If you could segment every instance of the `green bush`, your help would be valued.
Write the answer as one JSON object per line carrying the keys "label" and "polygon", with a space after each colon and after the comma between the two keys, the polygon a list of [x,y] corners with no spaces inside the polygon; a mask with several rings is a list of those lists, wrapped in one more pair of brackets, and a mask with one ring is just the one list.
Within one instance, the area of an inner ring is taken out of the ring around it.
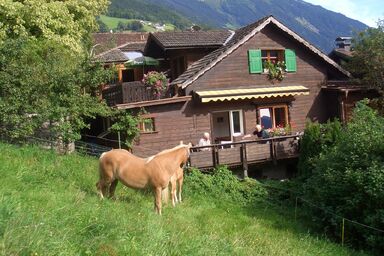
{"label": "green bush", "polygon": [[327,150],[326,148],[332,145],[340,138],[342,131],[342,124],[337,120],[332,121],[334,122],[329,121],[324,124],[320,124],[316,122],[307,122],[305,131],[301,141],[300,148],[300,155],[298,167],[300,177],[305,179],[311,176],[313,170],[316,164],[316,160],[317,160],[321,152]]}
{"label": "green bush", "polygon": [[[306,198],[318,205],[341,216],[384,230],[384,118],[377,115],[375,111],[367,106],[365,102],[359,102],[355,110],[352,121],[346,127],[343,133],[339,134],[333,145],[322,147],[313,167],[312,176],[304,183],[304,193]],[[346,232],[349,244],[359,247],[368,247],[379,254],[384,255],[384,238],[382,234],[347,222]],[[340,218],[312,208],[312,217],[323,229],[340,238]]]}
{"label": "green bush", "polygon": [[244,181],[240,181],[226,166],[220,166],[211,174],[204,174],[197,169],[191,169],[187,174],[185,178],[185,193],[191,195],[201,195],[207,197],[217,198],[223,200],[229,200],[238,202],[243,204],[250,203],[258,199],[265,197],[267,193],[266,191],[258,181],[250,179],[245,179]]}

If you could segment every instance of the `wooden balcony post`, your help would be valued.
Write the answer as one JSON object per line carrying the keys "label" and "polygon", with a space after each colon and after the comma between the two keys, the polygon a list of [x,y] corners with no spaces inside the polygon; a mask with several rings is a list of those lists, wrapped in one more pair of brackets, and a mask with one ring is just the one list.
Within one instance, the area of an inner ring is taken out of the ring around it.
{"label": "wooden balcony post", "polygon": [[248,163],[247,159],[246,144],[244,143],[242,143],[240,149],[241,160],[243,169],[243,177],[246,178],[248,177]]}
{"label": "wooden balcony post", "polygon": [[213,146],[212,151],[212,159],[213,167],[216,168],[219,164],[218,154],[217,147],[215,146]]}
{"label": "wooden balcony post", "polygon": [[275,166],[277,163],[277,158],[276,143],[275,141],[272,137],[271,144],[271,152],[272,160]]}

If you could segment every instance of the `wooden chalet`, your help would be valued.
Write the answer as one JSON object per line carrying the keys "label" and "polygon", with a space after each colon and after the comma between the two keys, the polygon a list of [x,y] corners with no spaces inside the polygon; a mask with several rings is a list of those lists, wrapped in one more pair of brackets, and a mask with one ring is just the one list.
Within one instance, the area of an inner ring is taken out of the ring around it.
{"label": "wooden chalet", "polygon": [[[204,132],[210,132],[212,145],[207,148],[194,148],[191,154],[191,165],[201,168],[210,168],[220,164],[243,167],[245,176],[250,165],[259,165],[264,171],[263,176],[274,176],[272,169],[279,169],[283,171],[282,177],[287,175],[285,166],[298,156],[298,140],[307,120],[323,122],[336,117],[341,118],[344,110],[340,104],[345,91],[333,89],[337,85],[343,84],[344,88],[348,88],[349,73],[325,54],[273,17],[269,16],[235,31],[195,31],[150,33],[142,54],[158,59],[161,64],[154,69],[165,71],[171,79],[170,90],[159,99],[155,99],[150,89],[140,82],[144,70],[131,70],[130,80],[124,80],[123,68],[116,83],[103,91],[103,96],[110,105],[137,113],[142,108],[146,110],[143,116],[147,121],[140,124],[141,133],[132,149],[133,153],[143,157],[151,155],[161,150],[175,146],[181,141],[197,144]],[[284,60],[286,67],[283,80],[270,80],[265,65],[267,61],[275,62]],[[120,46],[100,55],[100,59],[108,64],[120,65],[125,61],[124,48]],[[260,124],[267,129],[280,131],[280,135],[265,139],[243,136],[254,132],[256,124]],[[105,120],[92,128],[100,134],[107,129],[109,121]]]}

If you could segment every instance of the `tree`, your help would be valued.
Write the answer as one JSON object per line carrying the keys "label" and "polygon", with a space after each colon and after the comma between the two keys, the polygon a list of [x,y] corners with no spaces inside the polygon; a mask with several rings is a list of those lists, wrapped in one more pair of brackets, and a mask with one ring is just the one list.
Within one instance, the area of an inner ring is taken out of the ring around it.
{"label": "tree", "polygon": [[140,32],[144,31],[144,27],[142,23],[139,21],[133,21],[127,24],[127,29],[133,31]]}
{"label": "tree", "polygon": [[109,32],[110,30],[108,26],[99,18],[101,17],[97,17],[96,20],[98,24],[98,32],[105,33],[105,32]]}
{"label": "tree", "polygon": [[84,118],[92,118],[99,114],[109,115],[109,108],[92,94],[98,86],[110,77],[110,71],[102,69],[99,64],[91,62],[87,59],[79,58],[75,52],[70,49],[51,40],[41,40],[21,38],[7,41],[0,46],[0,57],[1,61],[0,68],[0,106],[2,113],[0,120],[0,133],[16,138],[31,135],[41,128],[44,123],[49,123],[48,130],[56,137],[61,137],[66,143],[80,138],[80,130],[87,126]]}
{"label": "tree", "polygon": [[90,33],[96,30],[97,26],[95,17],[99,15],[106,10],[108,4],[108,0],[89,0],[85,1],[69,0],[64,1],[34,0],[25,1],[9,0],[2,0],[0,3],[0,42],[10,38],[13,39],[23,37],[42,39],[48,39],[67,46],[78,53],[83,52],[86,48],[84,42],[89,37]]}
{"label": "tree", "polygon": [[353,40],[354,49],[353,56],[347,65],[347,69],[363,84],[369,87],[377,89],[383,96],[384,92],[384,20],[380,20],[377,28],[369,28],[366,30],[357,34]]}

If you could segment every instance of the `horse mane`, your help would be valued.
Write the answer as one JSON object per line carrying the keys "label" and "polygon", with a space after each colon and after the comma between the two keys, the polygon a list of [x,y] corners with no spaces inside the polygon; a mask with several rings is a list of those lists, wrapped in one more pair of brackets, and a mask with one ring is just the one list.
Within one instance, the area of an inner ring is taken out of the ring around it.
{"label": "horse mane", "polygon": [[182,148],[188,147],[188,145],[180,144],[182,145],[178,145],[173,148],[169,149],[166,149],[154,155],[147,158],[146,163],[148,163],[153,160],[153,159],[157,157],[165,154],[170,153],[179,149]]}

